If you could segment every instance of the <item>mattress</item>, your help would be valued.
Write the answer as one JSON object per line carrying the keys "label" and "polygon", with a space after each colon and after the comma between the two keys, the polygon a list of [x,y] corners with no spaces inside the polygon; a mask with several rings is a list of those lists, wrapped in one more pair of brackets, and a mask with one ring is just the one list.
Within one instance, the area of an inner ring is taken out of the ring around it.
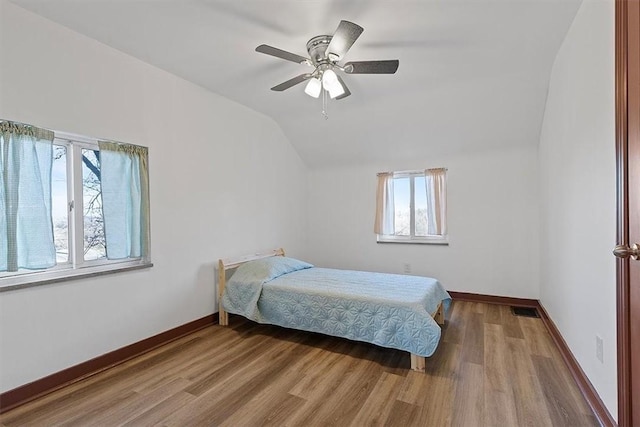
{"label": "mattress", "polygon": [[223,306],[228,312],[242,315],[257,322],[314,332],[365,342],[409,352],[419,356],[429,357],[436,350],[442,330],[432,317],[441,301],[448,310],[451,299],[445,289],[436,279],[424,277],[311,267],[272,274],[241,274],[235,273],[227,283],[223,297]]}

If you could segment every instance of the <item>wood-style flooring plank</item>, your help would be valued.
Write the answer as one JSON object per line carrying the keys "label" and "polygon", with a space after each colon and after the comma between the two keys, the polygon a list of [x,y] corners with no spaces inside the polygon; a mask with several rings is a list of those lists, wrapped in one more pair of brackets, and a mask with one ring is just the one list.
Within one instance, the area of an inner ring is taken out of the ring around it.
{"label": "wood-style flooring plank", "polygon": [[485,312],[488,306],[488,304],[480,302],[471,302],[470,304],[472,312],[480,314],[485,314]]}
{"label": "wood-style flooring plank", "polygon": [[219,415],[225,420],[220,424],[230,426],[265,424],[268,419],[270,424],[276,422],[284,417],[289,417],[306,401],[287,392],[299,381],[301,372],[308,367],[317,349],[310,347],[300,347],[294,350],[294,363],[281,370],[280,374],[265,380],[262,385],[256,384],[256,380],[252,381],[253,390],[246,387],[241,388],[241,406],[251,408],[251,412],[238,410],[232,405],[221,403],[224,407],[229,409],[228,413]]}
{"label": "wood-style flooring plank", "polygon": [[185,407],[191,402],[196,399],[196,397],[183,391],[181,391],[161,401],[140,414],[124,423],[123,426],[131,427],[144,426],[152,426],[160,424],[172,414],[181,408]]}
{"label": "wood-style flooring plank", "polygon": [[[69,418],[69,413],[80,413],[88,411],[100,401],[115,398],[121,394],[130,392],[133,385],[154,374],[153,367],[172,359],[175,354],[187,355],[190,348],[198,345],[202,342],[196,333],[154,351],[129,361],[123,364],[74,384],[28,404],[17,408],[2,416],[3,422],[9,426],[30,423],[36,424],[40,422],[52,424],[58,423]],[[174,363],[180,363],[178,358]],[[20,424],[13,424],[16,420]]]}
{"label": "wood-style flooring plank", "polygon": [[501,325],[503,321],[502,316],[503,311],[502,311],[500,306],[495,304],[487,304],[485,311],[485,322],[488,323]]}
{"label": "wood-style flooring plank", "polygon": [[502,323],[504,330],[506,336],[513,338],[524,339],[524,335],[522,330],[520,326],[519,317],[515,316],[512,312],[510,306],[500,305],[499,307],[502,313],[502,317],[503,321]]}
{"label": "wood-style flooring plank", "polygon": [[547,357],[533,355],[531,357],[538,377],[541,383],[545,385],[542,390],[550,416],[553,425],[574,426],[585,426],[585,421],[579,404],[565,397],[566,391],[562,384],[562,377],[553,360]]}
{"label": "wood-style flooring plank", "polygon": [[515,402],[510,377],[505,369],[508,360],[511,356],[508,352],[505,333],[501,324],[485,323],[484,327],[485,345],[490,351],[485,351],[484,368],[484,402],[485,420],[487,425],[504,426],[514,426],[518,424]]}
{"label": "wood-style flooring plank", "polygon": [[442,332],[441,341],[457,344],[461,344],[464,334],[465,321],[470,311],[470,307],[469,303],[456,301],[453,301],[449,310],[445,324],[442,328]]}
{"label": "wood-style flooring plank", "polygon": [[220,425],[229,426],[401,425],[406,426],[526,426],[567,425],[596,426],[597,422],[572,378],[551,338],[540,319],[514,316],[506,306],[455,301],[451,306],[437,351],[426,361],[425,374],[409,371],[409,353],[353,341],[254,323],[233,315],[229,327],[214,325],[50,394],[0,416],[0,427],[31,426],[145,426],[149,425],[184,426]]}
{"label": "wood-style flooring plank", "polygon": [[511,379],[510,383],[514,396],[515,403],[519,426],[551,426],[552,423],[542,390],[543,383],[541,384],[538,379],[525,341],[521,339],[507,337],[506,340],[508,351],[511,357],[507,359],[506,370]]}
{"label": "wood-style flooring plank", "polygon": [[484,389],[483,384],[484,378],[482,366],[474,363],[463,362],[461,366],[461,379],[456,385],[456,391],[453,404],[453,408],[459,408],[464,406],[465,410],[461,410],[453,409],[452,425],[461,427],[470,426],[480,426],[485,425],[484,396]]}
{"label": "wood-style flooring plank", "polygon": [[484,354],[485,350],[484,345],[484,314],[475,312],[468,313],[468,319],[466,323],[463,341],[463,362],[474,363],[478,365],[483,365],[484,361]]}
{"label": "wood-style flooring plank", "polygon": [[426,426],[431,424],[423,424],[419,422],[420,411],[420,407],[396,400],[394,402],[385,425],[390,426]]}
{"label": "wood-style flooring plank", "polygon": [[[289,355],[297,344],[294,340],[278,340],[262,351],[254,351],[250,361],[244,363],[240,363],[237,369],[228,369],[219,377],[219,381],[211,384],[209,389],[203,393],[190,405],[177,412],[166,420],[166,425],[217,425],[226,419],[229,415],[257,393],[262,388],[268,386],[270,380],[278,376],[290,361]],[[299,332],[291,332],[300,341],[304,340],[305,335]],[[310,351],[310,347],[298,346],[299,351]],[[190,388],[185,389],[188,393]]]}
{"label": "wood-style flooring plank", "polygon": [[523,337],[527,344],[530,354],[547,357],[554,357],[553,353],[557,351],[550,335],[545,331],[541,321],[537,318],[523,317],[517,317],[520,328],[523,333]]}
{"label": "wood-style flooring plank", "polygon": [[346,340],[334,340],[335,345],[324,348],[314,356],[314,367],[304,371],[296,384],[288,391],[292,394],[304,399],[313,400],[315,396],[320,396],[328,393],[331,389],[335,388],[335,378],[340,378],[349,366],[345,362],[345,357],[351,348],[350,342]]}
{"label": "wood-style flooring plank", "polygon": [[294,418],[291,422],[295,425],[334,425],[343,424],[348,425],[351,421],[355,417],[383,373],[381,368],[376,369],[375,361],[365,358],[366,354],[359,354],[359,352],[366,349],[369,351],[373,350],[370,345],[355,346],[351,357],[346,370],[341,372],[340,377],[334,377],[333,383],[334,387],[328,395],[324,395],[323,399],[315,399],[311,406],[307,406],[307,410],[301,418]]}
{"label": "wood-style flooring plank", "polygon": [[[258,425],[265,427],[278,427],[288,425],[288,421],[293,414],[297,413],[306,401],[296,396],[286,393],[282,399],[277,401],[268,413],[260,421]],[[241,424],[231,424],[231,426],[237,426]],[[249,424],[243,424],[244,425],[251,425]]]}
{"label": "wood-style flooring plank", "polygon": [[456,385],[459,378],[459,368],[461,356],[461,347],[455,343],[441,342],[433,356],[426,361],[426,371],[425,375],[415,372],[409,373],[398,399],[419,408],[417,415],[417,425],[423,425],[427,426],[434,425],[443,426],[451,424]]}
{"label": "wood-style flooring plank", "polygon": [[385,425],[394,403],[400,390],[400,384],[404,381],[404,377],[383,372],[378,382],[373,389],[371,393],[351,423],[352,426],[372,426]]}

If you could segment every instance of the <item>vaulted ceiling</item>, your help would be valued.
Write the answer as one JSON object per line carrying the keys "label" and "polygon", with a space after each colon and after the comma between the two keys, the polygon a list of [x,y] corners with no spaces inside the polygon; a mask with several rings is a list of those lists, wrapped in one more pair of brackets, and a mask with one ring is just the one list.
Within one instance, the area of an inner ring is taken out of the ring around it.
{"label": "vaulted ceiling", "polygon": [[[553,60],[579,6],[581,0],[469,0],[465,1],[351,0],[251,0],[247,1],[217,0],[13,0],[18,5],[262,113],[273,118],[310,167],[369,162],[384,162],[505,147],[537,144]],[[395,75],[342,75],[353,95],[328,104],[328,121],[321,114],[321,101],[304,95],[304,83],[283,92],[270,91],[270,87],[311,69],[305,66],[254,52],[256,46],[265,43],[306,57],[306,42],[313,36],[333,33],[341,19],[353,21],[365,29],[344,60],[399,59],[400,65]]]}

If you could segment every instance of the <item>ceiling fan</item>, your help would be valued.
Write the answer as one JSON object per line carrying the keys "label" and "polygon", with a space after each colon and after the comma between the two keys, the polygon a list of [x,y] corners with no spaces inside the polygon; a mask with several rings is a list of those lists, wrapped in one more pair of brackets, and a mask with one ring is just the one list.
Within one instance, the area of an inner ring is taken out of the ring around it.
{"label": "ceiling fan", "polygon": [[305,93],[317,99],[324,88],[332,99],[343,99],[351,94],[345,83],[335,70],[343,71],[348,74],[394,74],[399,67],[399,60],[353,61],[338,65],[364,29],[358,25],[342,19],[333,35],[321,35],[311,38],[307,43],[308,58],[267,45],[263,44],[254,49],[258,52],[301,64],[305,64],[315,68],[311,73],[304,73],[271,88],[275,91],[283,91],[308,80]]}

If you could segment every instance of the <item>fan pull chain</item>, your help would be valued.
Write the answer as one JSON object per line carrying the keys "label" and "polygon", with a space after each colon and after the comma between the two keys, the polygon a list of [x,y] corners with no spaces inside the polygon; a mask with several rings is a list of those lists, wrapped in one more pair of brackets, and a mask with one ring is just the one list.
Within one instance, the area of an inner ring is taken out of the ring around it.
{"label": "fan pull chain", "polygon": [[322,114],[325,120],[328,120],[327,107],[327,92],[323,87],[322,92]]}

